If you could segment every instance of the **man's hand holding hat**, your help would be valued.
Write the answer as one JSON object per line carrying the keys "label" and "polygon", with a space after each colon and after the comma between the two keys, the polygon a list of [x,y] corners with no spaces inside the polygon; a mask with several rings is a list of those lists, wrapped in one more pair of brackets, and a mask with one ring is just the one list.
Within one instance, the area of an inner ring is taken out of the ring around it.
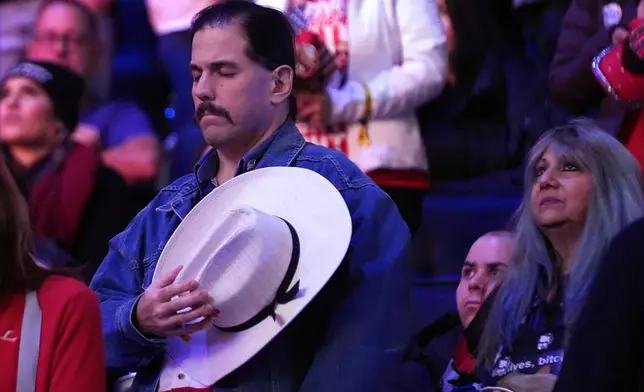
{"label": "man's hand holding hat", "polygon": [[[181,266],[176,268],[164,277],[152,283],[139,299],[135,310],[136,324],[141,333],[149,337],[157,337],[180,336],[188,335],[210,326],[214,317],[218,316],[218,311],[214,307],[212,299],[205,290],[201,290],[197,282],[193,280],[185,282],[174,283],[182,268]],[[186,308],[191,310],[182,312]]]}

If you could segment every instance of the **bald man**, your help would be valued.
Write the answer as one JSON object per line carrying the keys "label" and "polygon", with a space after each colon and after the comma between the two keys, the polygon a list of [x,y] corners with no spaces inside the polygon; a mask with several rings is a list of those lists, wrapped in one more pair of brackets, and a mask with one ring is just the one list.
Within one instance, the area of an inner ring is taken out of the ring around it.
{"label": "bald man", "polygon": [[467,328],[483,302],[488,296],[502,281],[506,273],[514,241],[513,236],[510,232],[502,231],[494,231],[485,234],[476,240],[471,247],[462,268],[461,279],[456,292],[457,305],[462,327]]}
{"label": "bald man", "polygon": [[[505,277],[510,259],[514,241],[512,233],[505,231],[493,231],[485,234],[476,240],[471,247],[462,268],[461,277],[456,294],[457,306],[462,328],[467,329],[487,297],[498,287]],[[477,378],[475,374],[475,359],[470,352],[466,341],[463,336],[458,343],[456,351],[441,380],[441,390],[445,392],[466,391],[477,391]]]}
{"label": "bald man", "polygon": [[[475,359],[471,354],[468,344],[476,344],[488,305],[481,309],[483,303],[505,278],[514,243],[513,233],[505,231],[492,231],[483,235],[472,244],[463,264],[460,280],[456,294],[458,312],[449,312],[420,330],[411,341],[404,359],[400,366],[393,369],[389,382],[379,390],[390,392],[408,392],[424,390],[435,390],[440,381],[440,390],[446,392],[474,392],[479,385],[475,372]],[[450,357],[449,353],[455,343],[457,348]],[[480,310],[482,317],[472,321]]]}

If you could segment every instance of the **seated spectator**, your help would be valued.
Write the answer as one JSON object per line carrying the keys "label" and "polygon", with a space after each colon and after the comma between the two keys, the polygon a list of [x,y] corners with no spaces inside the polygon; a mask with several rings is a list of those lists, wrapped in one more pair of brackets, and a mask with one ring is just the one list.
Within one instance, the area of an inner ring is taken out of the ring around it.
{"label": "seated spectator", "polygon": [[[396,1],[390,0],[309,1],[257,0],[258,4],[280,9],[290,18],[296,29],[297,80],[295,87],[298,111],[298,128],[307,141],[342,151],[364,171],[393,199],[413,234],[419,229],[422,217],[422,203],[429,186],[427,158],[415,112],[425,102],[438,96],[444,87],[447,74],[447,45],[435,2],[423,0]],[[307,57],[311,47],[315,48],[313,57]]]}
{"label": "seated spectator", "polygon": [[560,370],[564,355],[564,343],[572,333],[578,315],[584,304],[599,263],[613,237],[629,224],[644,215],[644,196],[642,192],[642,175],[636,160],[618,141],[587,120],[575,120],[567,125],[547,131],[532,149],[526,165],[524,199],[517,213],[516,241],[506,279],[493,301],[477,351],[477,362],[484,385],[502,385],[547,382],[551,388]]}
{"label": "seated spectator", "polygon": [[2,259],[0,266],[0,357],[2,372],[0,379],[0,391],[25,391],[36,392],[59,391],[105,391],[105,358],[101,330],[101,319],[98,301],[94,293],[80,282],[44,269],[33,258],[33,246],[28,209],[4,162],[0,161],[0,252]]}
{"label": "seated spectator", "polygon": [[[510,232],[490,232],[479,238],[472,246],[466,258],[462,271],[461,279],[456,294],[458,311],[462,327],[467,330],[483,304],[488,297],[502,282],[505,277],[510,258],[514,239]],[[449,392],[474,384],[476,380],[476,360],[471,353],[464,335],[459,341],[456,351],[441,381],[442,391]]]}
{"label": "seated spectator", "polygon": [[[423,365],[422,375],[418,372],[410,373],[414,370],[409,365],[397,370],[395,381],[387,390],[402,391],[459,391],[469,386],[473,388],[476,381],[475,360],[471,353],[465,338],[474,334],[468,331],[470,324],[487,298],[499,285],[504,279],[514,240],[511,233],[503,231],[494,231],[485,234],[475,241],[468,252],[462,270],[461,278],[456,293],[457,313],[448,313],[420,331],[412,341],[405,360],[405,364],[418,363]],[[441,354],[446,346],[457,348],[451,359]]]}
{"label": "seated spectator", "polygon": [[554,392],[644,391],[644,374],[641,369],[644,359],[644,304],[641,290],[641,278],[644,274],[644,265],[641,254],[641,244],[644,237],[644,219],[641,219],[624,230],[614,239],[601,264],[585,305],[580,314],[578,322],[570,342],[559,380]]}
{"label": "seated spectator", "polygon": [[[119,175],[102,165],[99,153],[94,148],[81,145],[71,140],[71,130],[75,129],[78,116],[78,110],[84,87],[83,79],[67,70],[50,63],[25,62],[10,70],[0,83],[0,142],[8,165],[23,194],[29,201],[36,238],[41,241],[51,241],[72,256],[76,263],[86,265],[86,278],[90,278],[107,252],[109,239],[125,227],[130,216],[124,212],[124,195],[125,183]],[[50,259],[45,261],[57,264],[59,260]]]}
{"label": "seated spectator", "polygon": [[[99,147],[103,150],[102,157],[105,165],[120,173],[129,184],[153,181],[157,175],[160,146],[157,136],[147,115],[134,103],[126,101],[100,101],[88,91],[83,100],[79,127],[74,133],[74,140],[85,145]],[[98,38],[96,15],[84,5],[75,0],[47,0],[40,9],[34,29],[34,36],[27,46],[26,55],[29,60],[53,62],[72,70],[88,81],[96,70],[104,51],[104,47]]]}

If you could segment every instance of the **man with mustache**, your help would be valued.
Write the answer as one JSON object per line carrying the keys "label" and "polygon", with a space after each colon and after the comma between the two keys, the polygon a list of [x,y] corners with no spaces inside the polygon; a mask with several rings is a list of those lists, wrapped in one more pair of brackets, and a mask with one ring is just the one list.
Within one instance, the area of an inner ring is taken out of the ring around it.
{"label": "man with mustache", "polygon": [[[307,143],[293,123],[298,111],[293,92],[295,58],[291,25],[281,12],[244,1],[224,1],[206,8],[195,17],[192,28],[192,91],[198,124],[211,150],[202,157],[192,174],[186,175],[164,189],[133,221],[126,230],[111,241],[110,250],[91,285],[97,291],[101,304],[108,366],[124,372],[137,372],[131,391],[180,390],[260,392],[269,390],[313,392],[318,391],[350,392],[374,390],[388,367],[401,357],[410,335],[409,251],[410,233],[391,199],[342,153]],[[173,362],[166,352],[166,337],[188,334],[210,327],[218,298],[211,298],[195,281],[175,283],[176,274],[151,282],[162,249],[187,213],[211,191],[238,175],[260,168],[272,166],[295,166],[315,171],[329,180],[343,196],[352,217],[353,233],[347,256],[335,274],[312,303],[270,343],[245,364],[214,385],[204,385],[187,375],[165,377]],[[184,292],[181,303],[193,310],[178,315],[168,294]]]}
{"label": "man with mustache", "polygon": [[198,124],[200,123],[202,118],[207,115],[211,115],[220,116],[227,120],[231,125],[235,125],[230,115],[224,108],[217,106],[210,101],[205,101],[200,103],[196,110],[195,119]]}

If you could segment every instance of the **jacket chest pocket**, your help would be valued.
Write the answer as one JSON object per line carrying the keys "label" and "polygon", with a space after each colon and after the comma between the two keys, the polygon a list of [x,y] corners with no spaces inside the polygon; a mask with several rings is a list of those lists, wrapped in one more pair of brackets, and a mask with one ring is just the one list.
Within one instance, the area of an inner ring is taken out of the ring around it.
{"label": "jacket chest pocket", "polygon": [[163,248],[163,245],[159,251],[155,252],[155,254],[146,259],[142,264],[143,268],[142,275],[142,284],[141,287],[143,292],[148,289],[152,283],[156,267]]}

